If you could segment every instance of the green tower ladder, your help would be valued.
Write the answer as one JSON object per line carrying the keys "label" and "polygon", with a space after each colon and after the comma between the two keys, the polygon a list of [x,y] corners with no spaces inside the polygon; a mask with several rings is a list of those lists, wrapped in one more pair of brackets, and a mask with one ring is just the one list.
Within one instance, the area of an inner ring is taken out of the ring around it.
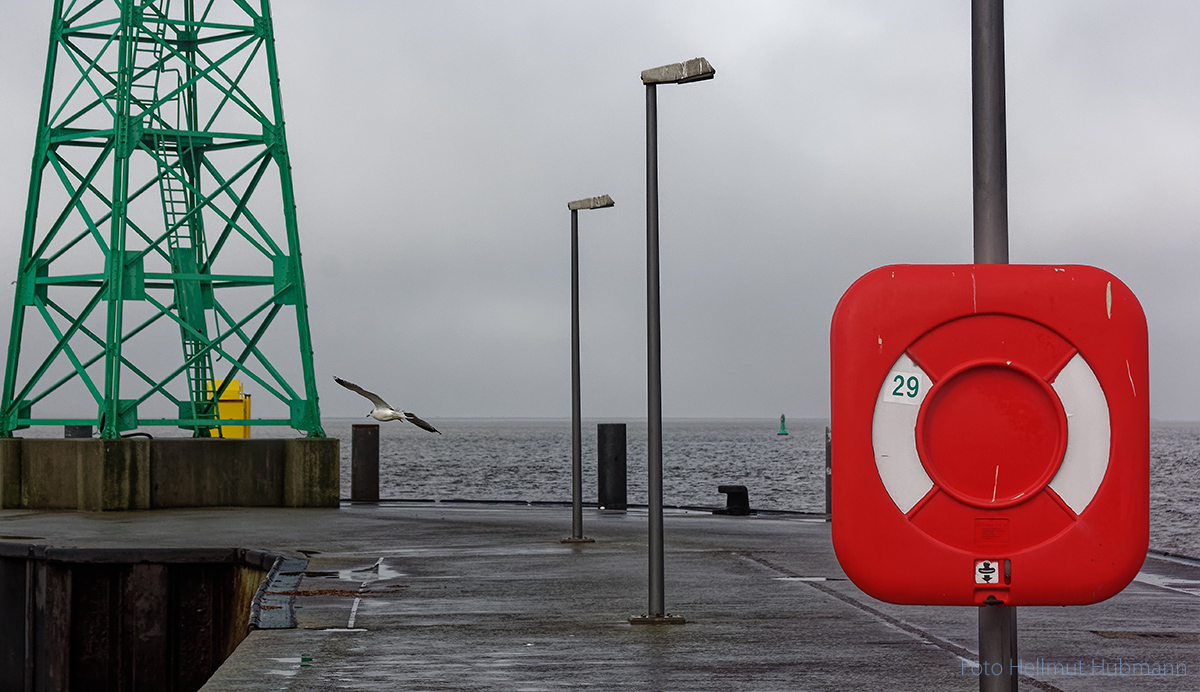
{"label": "green tower ladder", "polygon": [[[95,425],[106,439],[141,427],[178,426],[202,437],[219,434],[220,425],[285,426],[322,438],[292,181],[285,136],[269,3],[263,0],[58,0],[54,1],[46,73],[33,158],[0,413],[0,437],[33,425]],[[218,419],[217,399],[235,377],[256,386],[255,406],[266,414],[247,419]]]}

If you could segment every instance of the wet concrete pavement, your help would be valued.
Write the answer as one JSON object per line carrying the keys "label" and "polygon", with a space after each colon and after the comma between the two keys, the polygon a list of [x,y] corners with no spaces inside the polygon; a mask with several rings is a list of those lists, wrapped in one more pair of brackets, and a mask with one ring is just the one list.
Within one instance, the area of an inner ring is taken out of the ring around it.
{"label": "wet concrete pavement", "polygon": [[[570,508],[445,503],[344,504],[340,510],[217,509],[92,514],[0,511],[0,537],[63,546],[118,547],[240,547],[264,549],[308,560],[276,586],[276,597],[294,596],[295,629],[254,630],[203,689],[207,692],[234,690],[978,690],[976,609],[970,608],[895,606],[870,599],[844,578],[832,551],[827,522],[793,515],[715,516],[705,512],[668,511],[665,522],[667,610],[688,619],[686,625],[630,625],[629,617],[644,614],[647,602],[646,513],[585,510],[584,532],[595,544],[560,544],[571,528]],[[1200,690],[1200,562],[1150,555],[1136,581],[1112,600],[1088,607],[1021,607],[1018,616],[1023,690]]]}

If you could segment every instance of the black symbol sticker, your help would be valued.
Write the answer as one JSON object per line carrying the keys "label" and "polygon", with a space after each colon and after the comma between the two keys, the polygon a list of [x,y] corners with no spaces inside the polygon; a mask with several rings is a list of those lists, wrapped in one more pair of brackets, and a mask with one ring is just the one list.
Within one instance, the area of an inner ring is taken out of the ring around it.
{"label": "black symbol sticker", "polygon": [[994,561],[986,560],[976,563],[976,583],[990,584],[997,580],[996,574],[998,571]]}

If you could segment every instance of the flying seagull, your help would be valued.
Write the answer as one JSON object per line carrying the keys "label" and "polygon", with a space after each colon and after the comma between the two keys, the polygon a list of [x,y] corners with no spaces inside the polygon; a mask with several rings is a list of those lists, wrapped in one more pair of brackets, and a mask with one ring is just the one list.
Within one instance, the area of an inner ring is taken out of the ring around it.
{"label": "flying seagull", "polygon": [[335,376],[335,381],[340,385],[365,397],[371,401],[375,408],[367,415],[379,421],[399,420],[410,422],[425,430],[440,434],[440,432],[427,422],[412,413],[398,410],[393,408],[377,395],[358,386]]}

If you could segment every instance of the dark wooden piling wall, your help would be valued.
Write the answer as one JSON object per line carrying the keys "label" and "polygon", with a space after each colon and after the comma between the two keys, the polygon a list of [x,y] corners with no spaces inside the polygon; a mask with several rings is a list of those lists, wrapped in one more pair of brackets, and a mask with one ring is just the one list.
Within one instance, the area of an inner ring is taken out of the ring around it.
{"label": "dark wooden piling wall", "polygon": [[248,633],[250,605],[256,590],[268,571],[273,557],[254,551],[222,550],[113,550],[65,549],[0,544],[0,690],[31,690],[35,692],[100,691],[142,691],[191,692],[199,689]]}

